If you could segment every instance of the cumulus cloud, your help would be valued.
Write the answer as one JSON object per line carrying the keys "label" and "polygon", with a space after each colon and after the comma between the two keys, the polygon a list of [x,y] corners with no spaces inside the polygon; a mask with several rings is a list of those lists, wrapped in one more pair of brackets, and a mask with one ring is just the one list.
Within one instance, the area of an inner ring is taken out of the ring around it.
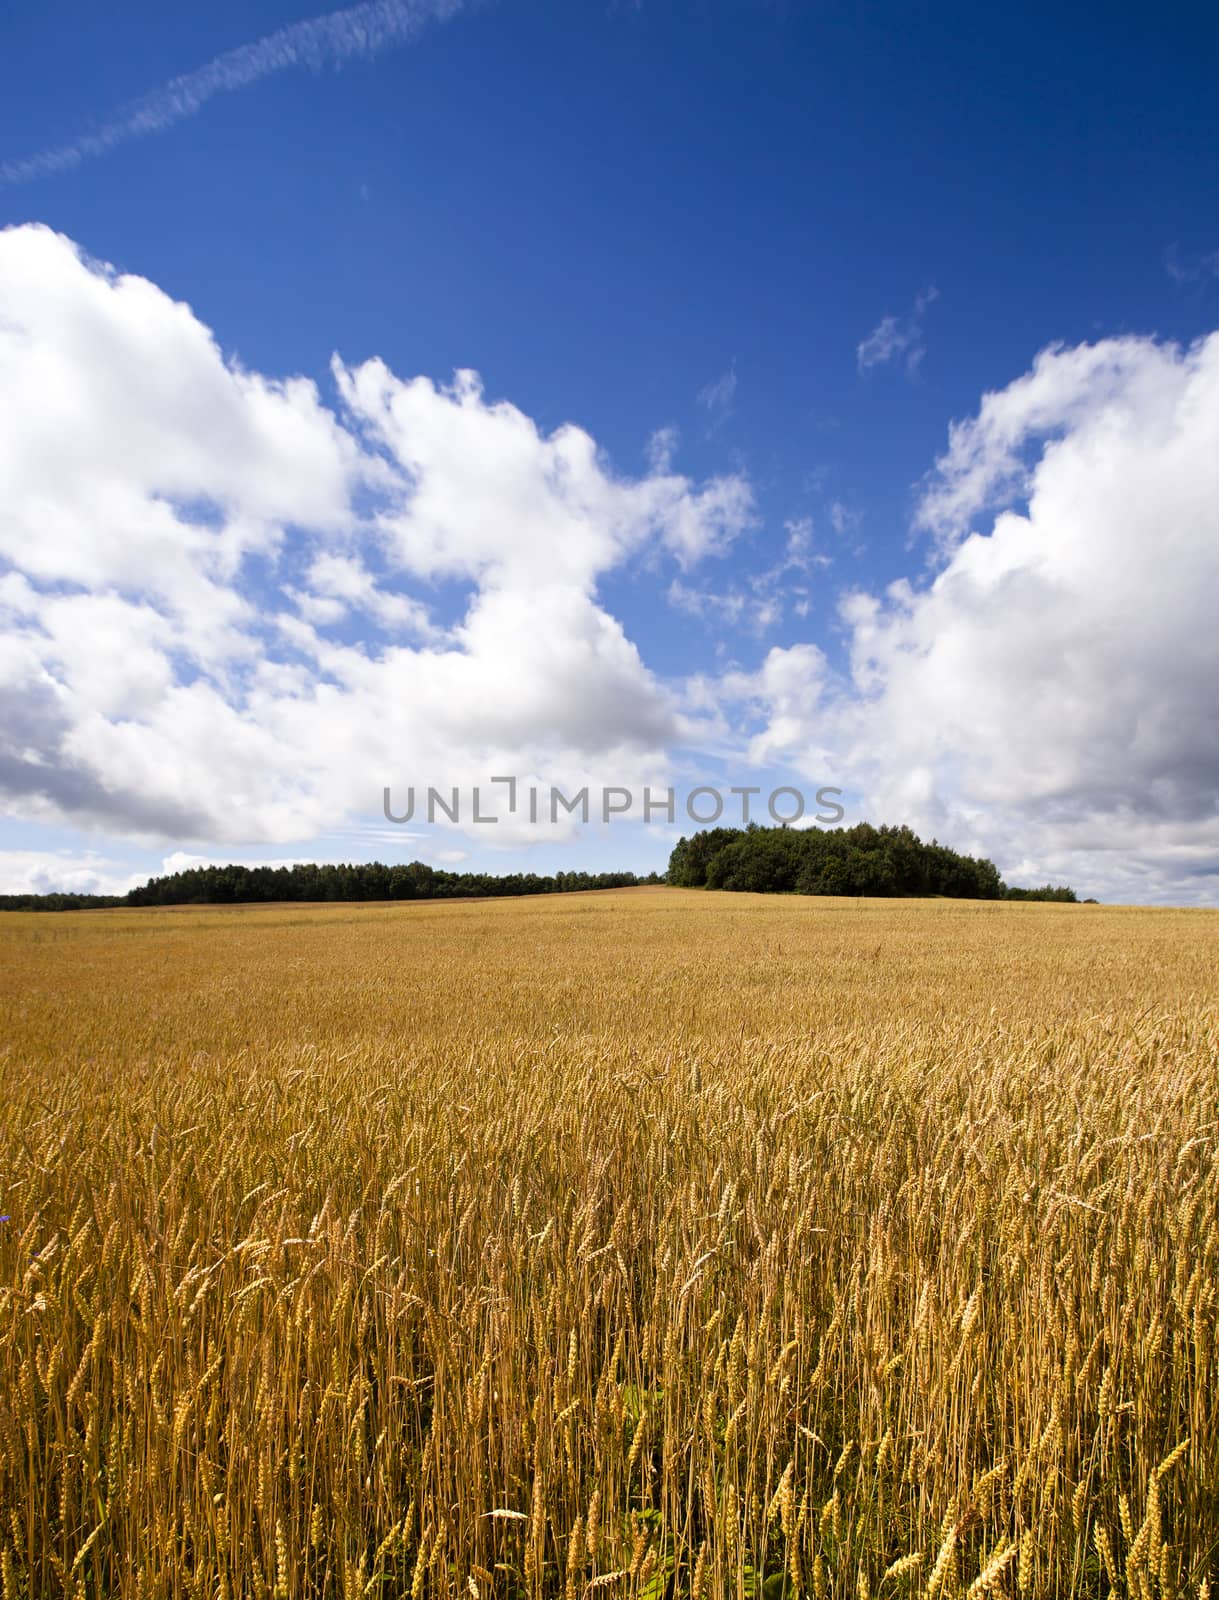
{"label": "cumulus cloud", "polygon": [[[598,593],[605,577],[636,562],[683,608],[756,634],[806,605],[820,556],[808,520],[792,522],[762,568],[710,585],[697,569],[756,525],[750,485],[738,475],[694,482],[673,468],[674,439],[659,442],[642,477],[619,475],[582,428],[546,430],[463,372],[447,385],[335,359],[332,390],[242,369],[194,314],[148,282],[86,261],[67,239],[31,226],[0,234],[0,797],[10,815],[222,857],[233,847],[285,846],[379,819],[384,785],[463,786],[512,771],[525,783],[661,785],[674,758],[703,750],[843,786],[874,819],[899,820],[994,857],[1010,880],[1058,878],[1107,898],[1214,899],[1219,876],[1219,628],[1219,334],[1186,348],[1139,337],[1050,350],[950,430],[945,451],[922,489],[917,518],[934,554],[929,575],[841,599],[842,665],[810,640],[770,648],[758,667],[676,686],[658,680]],[[0,864],[10,887],[125,887],[124,863],[11,850]],[[539,836],[504,824],[478,830],[480,846]]]}
{"label": "cumulus cloud", "polygon": [[286,26],[262,38],[221,54],[203,67],[177,77],[117,113],[95,131],[26,158],[0,163],[0,187],[72,170],[84,161],[104,155],[119,145],[160,132],[197,114],[215,96],[242,90],[271,75],[303,66],[317,72],[325,68],[338,69],[355,59],[369,59],[412,38],[430,20],[445,20],[460,10],[465,0],[367,0],[360,4]]}
{"label": "cumulus cloud", "polygon": [[[460,373],[450,387],[395,376],[382,363],[334,364],[335,402],[303,378],[283,381],[241,369],[193,313],[148,282],[86,261],[70,242],[40,227],[0,234],[0,737],[0,795],[17,816],[100,827],[115,835],[207,844],[305,839],[378,806],[386,782],[472,783],[501,770],[560,778],[612,765],[621,781],[656,772],[683,725],[672,698],[595,594],[602,575],[635,558],[685,571],[729,544],[753,519],[750,486],[737,475],[694,484],[664,461],[641,479],[618,476],[585,431],[569,425],[545,435],[519,408],[486,399],[474,373]],[[435,618],[439,585],[463,596],[456,615]]]}
{"label": "cumulus cloud", "polygon": [[882,595],[849,595],[841,607],[849,645],[849,668],[835,679],[809,647],[772,651],[760,672],[725,684],[726,693],[759,705],[764,725],[753,753],[783,756],[819,778],[829,769],[862,793],[871,816],[902,820],[994,855],[1013,879],[1051,875],[1115,898],[1214,898],[1219,874],[1219,628],[1219,334],[1185,349],[1140,337],[1043,352],[1027,375],[984,399],[976,417],[956,426],[922,498],[919,521],[939,542],[940,570],[923,587],[900,581]]}
{"label": "cumulus cloud", "polygon": [[427,638],[440,638],[426,604],[406,594],[389,592],[359,557],[324,551],[315,556],[307,570],[305,590],[288,589],[306,620],[323,624],[339,622],[352,611],[366,613],[385,631]]}
{"label": "cumulus cloud", "polygon": [[65,893],[119,895],[145,881],[148,874],[128,871],[95,851],[81,853],[0,849],[0,893],[11,895]]}
{"label": "cumulus cloud", "polygon": [[402,492],[396,504],[380,513],[376,524],[400,566],[424,579],[460,578],[497,585],[568,582],[582,587],[650,542],[688,566],[724,549],[752,519],[752,497],[746,482],[737,476],[718,478],[696,488],[664,460],[642,480],[626,481],[612,475],[589,433],[568,424],[543,437],[531,419],[508,402],[487,403],[476,373],[460,371],[451,387],[443,390],[424,377],[401,381],[376,359],[353,371],[335,361],[335,378],[351,418],[395,463]]}

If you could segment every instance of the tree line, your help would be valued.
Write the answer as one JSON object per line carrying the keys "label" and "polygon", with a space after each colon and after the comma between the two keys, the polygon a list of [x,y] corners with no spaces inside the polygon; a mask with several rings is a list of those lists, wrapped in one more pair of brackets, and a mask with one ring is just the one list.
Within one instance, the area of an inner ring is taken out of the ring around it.
{"label": "tree line", "polygon": [[317,901],[378,901],[500,897],[587,891],[662,883],[659,873],[641,877],[632,872],[559,872],[550,876],[531,873],[494,874],[442,870],[418,861],[393,866],[382,863],[320,864],[306,863],[280,867],[232,865],[196,867],[153,878],[122,896],[63,894],[0,895],[0,910],[65,910],[85,908]]}
{"label": "tree line", "polygon": [[1069,887],[1008,888],[991,860],[964,855],[934,841],[925,844],[908,826],[878,826],[862,823],[843,829],[772,827],[712,828],[681,839],[671,854],[666,881],[672,885],[748,892],[854,896],[909,897],[942,896],[971,899],[1024,899],[1075,902],[1078,896]]}
{"label": "tree line", "polygon": [[0,909],[56,911],[89,908],[287,902],[401,901],[521,896],[620,888],[665,882],[676,886],[770,893],[859,896],[1076,901],[1076,893],[1066,886],[1008,887],[990,860],[963,855],[933,840],[927,845],[909,827],[862,824],[843,829],[773,827],[711,828],[679,840],[671,855],[666,876],[628,872],[489,873],[449,871],[417,861],[406,864],[362,863],[267,866],[228,865],[196,867],[153,878],[121,896],[66,893],[0,895]]}

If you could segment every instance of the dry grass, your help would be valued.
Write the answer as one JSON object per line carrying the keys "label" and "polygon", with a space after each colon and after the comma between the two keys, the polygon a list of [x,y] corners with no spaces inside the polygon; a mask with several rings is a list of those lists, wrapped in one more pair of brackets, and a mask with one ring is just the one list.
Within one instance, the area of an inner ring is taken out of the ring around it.
{"label": "dry grass", "polygon": [[21,1596],[705,1596],[1093,1595],[1196,1596],[1219,1556],[1219,1120],[1218,915],[1067,907],[770,900],[661,890],[470,906],[123,912],[1,917],[0,1231],[0,1572],[3,1600]]}

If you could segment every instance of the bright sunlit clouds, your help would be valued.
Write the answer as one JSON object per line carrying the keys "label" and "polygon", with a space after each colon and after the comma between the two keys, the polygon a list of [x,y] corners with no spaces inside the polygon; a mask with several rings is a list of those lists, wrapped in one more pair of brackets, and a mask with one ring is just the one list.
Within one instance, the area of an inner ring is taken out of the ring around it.
{"label": "bright sunlit clouds", "polygon": [[[14,817],[157,847],[299,847],[376,813],[385,782],[475,783],[500,770],[578,782],[644,784],[697,768],[701,754],[842,785],[877,820],[898,819],[995,856],[1010,872],[1049,874],[1133,897],[1203,894],[1219,840],[1212,804],[1219,777],[1219,644],[1214,517],[1219,498],[1219,337],[1182,348],[1139,337],[1049,351],[952,429],[918,502],[917,522],[934,540],[936,567],[877,593],[824,585],[805,523],[790,525],[780,563],[724,574],[724,557],[756,528],[755,493],[743,470],[695,481],[677,470],[672,439],[641,476],[624,475],[574,422],[544,429],[509,401],[488,397],[474,372],[402,378],[380,361],[333,362],[332,386],[244,369],[194,311],[136,275],[115,273],[45,227],[0,234],[0,583],[3,794]],[[837,612],[846,647],[837,666],[813,640],[766,648],[755,670],[731,663],[671,679],[650,667],[648,645],[598,598],[603,577],[641,563],[677,610],[715,611],[760,635],[796,589]],[[105,883],[103,844],[76,859],[14,851],[9,876],[29,883]]]}

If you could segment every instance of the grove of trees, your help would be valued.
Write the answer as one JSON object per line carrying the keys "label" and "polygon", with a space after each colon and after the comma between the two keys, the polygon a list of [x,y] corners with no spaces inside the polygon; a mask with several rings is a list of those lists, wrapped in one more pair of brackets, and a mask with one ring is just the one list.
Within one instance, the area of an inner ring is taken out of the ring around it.
{"label": "grove of trees", "polygon": [[769,893],[898,897],[939,896],[974,899],[1037,899],[1075,902],[1076,894],[1069,888],[1016,889],[1005,886],[995,865],[987,859],[963,855],[935,841],[926,844],[908,827],[861,824],[841,829],[773,827],[712,828],[680,840],[671,855],[666,881],[677,886]]}

